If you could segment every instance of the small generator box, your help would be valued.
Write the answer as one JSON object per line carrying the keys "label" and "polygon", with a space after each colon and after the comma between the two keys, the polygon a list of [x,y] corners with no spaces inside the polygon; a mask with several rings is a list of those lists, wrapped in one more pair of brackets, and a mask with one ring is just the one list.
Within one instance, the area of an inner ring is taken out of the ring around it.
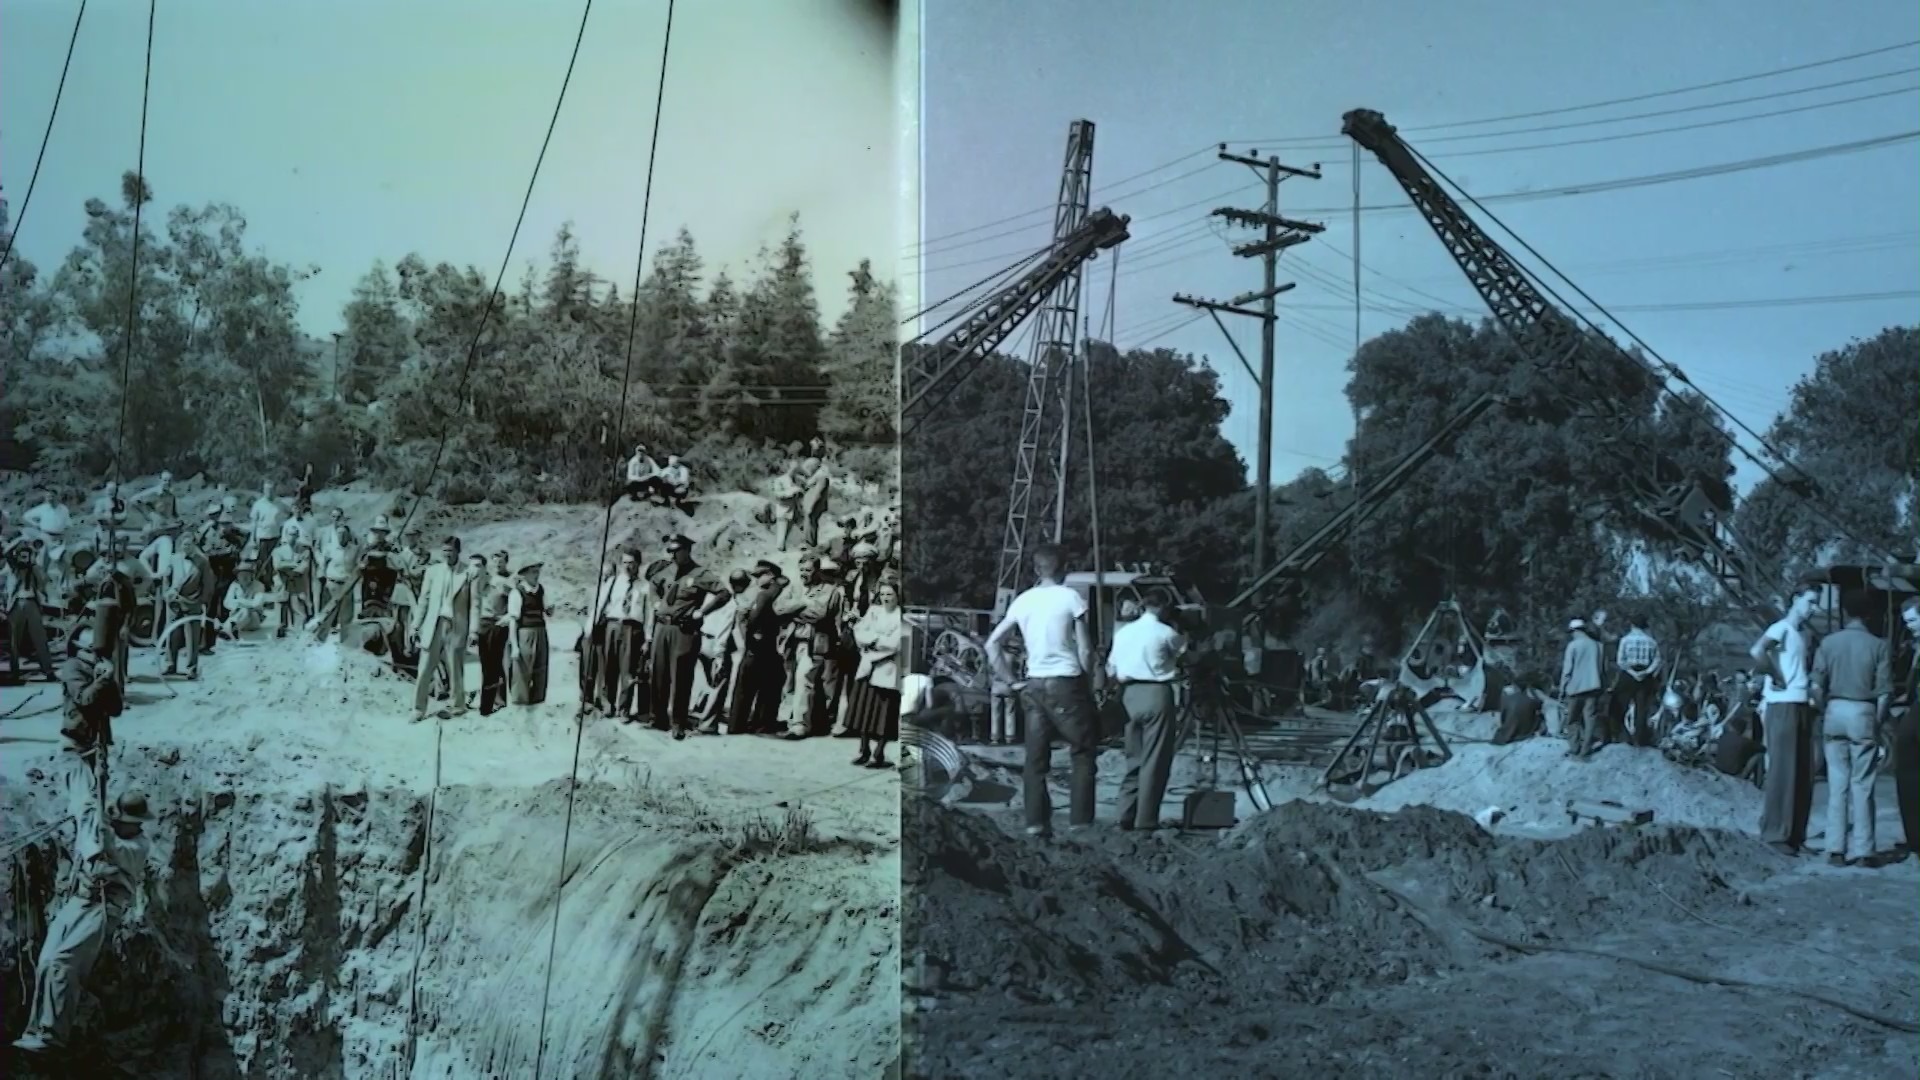
{"label": "small generator box", "polygon": [[1189,829],[1228,829],[1237,824],[1234,794],[1227,791],[1208,790],[1189,793],[1184,799],[1183,827]]}

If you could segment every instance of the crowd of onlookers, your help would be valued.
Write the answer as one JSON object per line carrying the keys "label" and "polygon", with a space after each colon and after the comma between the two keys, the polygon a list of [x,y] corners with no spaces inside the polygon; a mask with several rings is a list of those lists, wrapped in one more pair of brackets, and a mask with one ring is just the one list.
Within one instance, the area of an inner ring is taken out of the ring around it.
{"label": "crowd of onlookers", "polygon": [[[170,474],[138,493],[105,488],[82,516],[75,493],[38,488],[18,522],[0,522],[8,537],[0,584],[9,617],[12,671],[36,666],[53,681],[63,628],[97,626],[124,679],[127,651],[136,637],[159,648],[168,677],[197,678],[201,658],[235,638],[335,640],[381,655],[416,684],[413,718],[455,716],[547,700],[549,609],[538,560],[514,561],[506,551],[468,553],[458,536],[430,537],[416,524],[397,535],[404,505],[356,522],[341,505],[316,507],[310,468],[284,497],[266,483],[248,507],[232,494],[206,499],[202,514],[185,514]],[[774,733],[792,739],[829,734],[861,737],[858,765],[888,766],[885,745],[898,737],[900,640],[898,517],[869,504],[835,514],[833,452],[817,440],[791,446],[758,517],[772,528],[780,552],[799,547],[797,574],[768,559],[724,569],[704,567],[691,539],[679,533],[610,554],[577,643],[581,708],[634,721],[644,719],[679,738],[691,733]],[[614,498],[686,509],[693,494],[688,466],[675,454],[660,464],[640,445]],[[469,657],[479,662],[477,686],[466,676]]]}

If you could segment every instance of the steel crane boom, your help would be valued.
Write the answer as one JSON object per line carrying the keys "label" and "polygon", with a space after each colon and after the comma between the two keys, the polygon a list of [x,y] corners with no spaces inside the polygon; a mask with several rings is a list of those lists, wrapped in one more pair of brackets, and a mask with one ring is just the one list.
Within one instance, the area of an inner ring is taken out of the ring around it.
{"label": "steel crane boom", "polygon": [[971,314],[942,338],[902,359],[900,430],[903,437],[932,415],[965,378],[988,356],[994,353],[1049,297],[1057,286],[1101,250],[1112,248],[1128,239],[1129,218],[1104,208],[1091,212],[1083,225],[1053,247],[1025,273],[976,304]]}
{"label": "steel crane boom", "polygon": [[[1463,210],[1379,112],[1354,109],[1343,117],[1343,132],[1374,155],[1394,177],[1503,328],[1529,359],[1557,358],[1566,375],[1592,382],[1592,362],[1623,364],[1653,380],[1660,377],[1619,345],[1589,330],[1550,301],[1526,271]],[[1704,568],[1739,606],[1767,621],[1777,617],[1776,576],[1749,552],[1727,523],[1733,508],[1733,491],[1724,480],[1692,475],[1667,456],[1644,446],[1626,449],[1616,442],[1607,447],[1621,456],[1623,474],[1633,486],[1632,516],[1654,535],[1667,540]],[[1597,409],[1626,426],[1639,422],[1609,395],[1596,393],[1592,402],[1580,403],[1584,412]]]}

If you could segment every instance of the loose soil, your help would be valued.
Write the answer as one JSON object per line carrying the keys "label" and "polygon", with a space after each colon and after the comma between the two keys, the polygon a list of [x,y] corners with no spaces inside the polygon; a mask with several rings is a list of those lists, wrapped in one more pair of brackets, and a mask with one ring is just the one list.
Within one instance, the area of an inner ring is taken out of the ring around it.
{"label": "loose soil", "polygon": [[[1678,825],[1588,828],[1558,839],[1492,835],[1463,814],[1414,803],[1392,813],[1304,800],[1286,802],[1224,836],[1120,833],[1108,826],[1040,841],[1020,834],[1014,813],[916,802],[909,810],[904,854],[911,1076],[1056,1076],[1163,1077],[1185,1071],[1237,1077],[1597,1077],[1690,1080],[1703,1077],[1911,1078],[1920,1059],[1916,1020],[1920,958],[1914,903],[1920,871],[1912,861],[1870,872],[1780,857],[1743,832]],[[1487,764],[1471,753],[1421,778],[1438,792]],[[1708,985],[1639,965],[1634,959],[1764,985],[1760,988]],[[1560,768],[1545,741],[1532,750],[1540,769]],[[1632,785],[1589,763],[1591,783]],[[1687,797],[1716,816],[1711,785]],[[1635,758],[1635,768],[1679,772],[1656,757]],[[1507,792],[1541,790],[1510,770]],[[1001,787],[1011,778],[987,766],[983,783]],[[1553,802],[1584,796],[1575,777]],[[1892,1027],[1841,1007],[1892,1019]]]}

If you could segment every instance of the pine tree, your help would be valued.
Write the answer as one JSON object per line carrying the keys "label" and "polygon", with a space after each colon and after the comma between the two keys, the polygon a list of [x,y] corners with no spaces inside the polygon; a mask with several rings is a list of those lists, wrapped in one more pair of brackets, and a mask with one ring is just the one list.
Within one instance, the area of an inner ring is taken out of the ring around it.
{"label": "pine tree", "polygon": [[828,343],[826,402],[819,421],[822,434],[841,443],[890,444],[896,437],[898,324],[896,293],[892,284],[875,281],[869,260],[863,260],[852,277],[850,304],[838,321]]}

